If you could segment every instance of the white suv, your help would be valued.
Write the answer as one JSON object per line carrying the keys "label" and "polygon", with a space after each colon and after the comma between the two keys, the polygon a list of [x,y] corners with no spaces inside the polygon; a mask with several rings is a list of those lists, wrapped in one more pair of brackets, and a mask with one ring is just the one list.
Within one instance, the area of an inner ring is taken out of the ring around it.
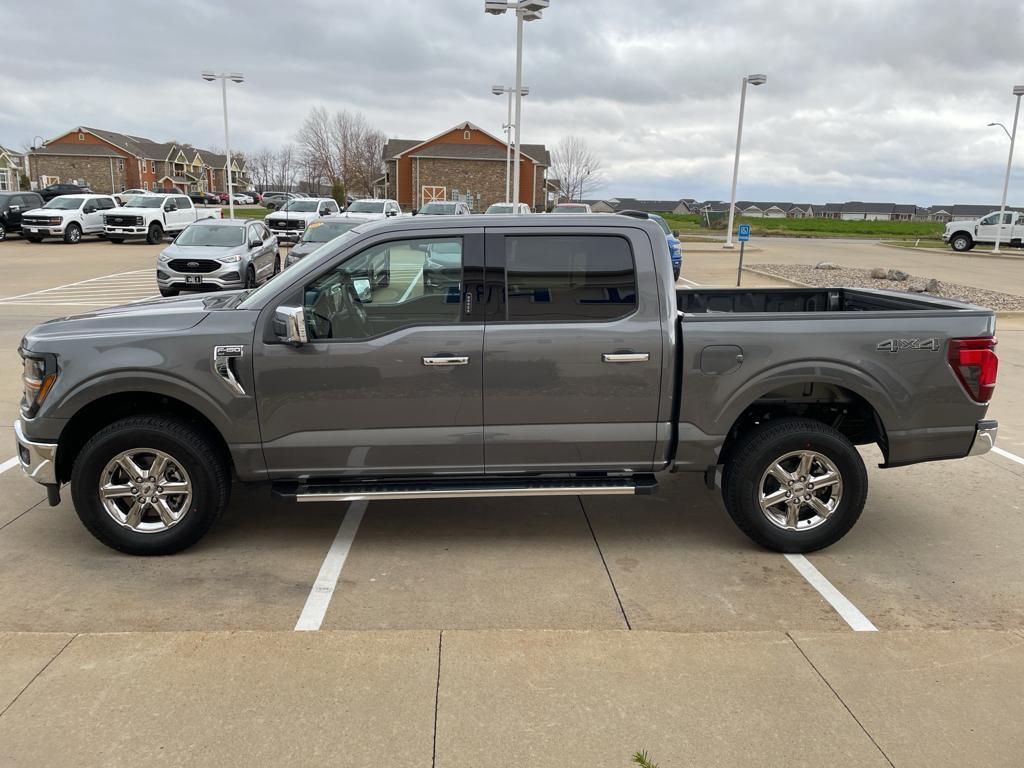
{"label": "white suv", "polygon": [[78,244],[84,234],[103,235],[103,222],[102,218],[104,211],[115,209],[117,205],[113,197],[108,195],[78,194],[72,194],[54,197],[42,207],[24,213],[22,217],[22,234],[29,242],[39,243],[46,237],[62,237],[65,243]]}
{"label": "white suv", "polygon": [[494,203],[486,209],[486,214],[531,214],[532,212],[528,204],[521,203]]}

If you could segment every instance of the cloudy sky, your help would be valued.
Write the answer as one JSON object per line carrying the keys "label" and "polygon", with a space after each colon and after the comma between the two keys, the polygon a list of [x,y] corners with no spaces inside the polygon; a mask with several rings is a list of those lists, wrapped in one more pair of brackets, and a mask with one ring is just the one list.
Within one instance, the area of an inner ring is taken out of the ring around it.
{"label": "cloudy sky", "polygon": [[[856,200],[928,203],[998,202],[1009,143],[1003,131],[985,124],[1013,121],[1012,84],[1024,82],[1024,4],[1017,0],[873,0],[869,2],[630,0],[552,0],[544,19],[526,26],[524,142],[554,144],[567,133],[585,137],[605,166],[602,196],[728,198],[741,76],[764,71],[769,82],[749,92],[738,198],[802,202]],[[6,27],[0,51],[0,144],[16,147],[83,125],[209,146],[223,146],[220,89],[199,79],[201,68],[241,70],[248,81],[229,90],[233,146],[249,151],[288,142],[312,105],[360,111],[389,137],[426,138],[467,119],[497,135],[505,116],[505,100],[489,94],[491,84],[514,82],[515,19],[483,14],[483,0],[343,0],[232,3],[186,0],[105,4],[47,0],[44,21]],[[1018,162],[1010,202],[1024,205],[1024,170]]]}

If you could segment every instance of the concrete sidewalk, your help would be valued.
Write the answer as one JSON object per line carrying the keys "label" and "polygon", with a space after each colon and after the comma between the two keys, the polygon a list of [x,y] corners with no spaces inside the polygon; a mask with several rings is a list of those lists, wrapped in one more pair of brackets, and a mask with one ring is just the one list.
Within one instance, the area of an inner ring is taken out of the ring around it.
{"label": "concrete sidewalk", "polygon": [[626,766],[633,751],[644,748],[662,768],[693,766],[1019,766],[1024,749],[1024,636],[1014,631],[813,632],[685,633],[606,631],[387,631],[58,634],[3,633],[0,643],[0,766],[272,766]]}

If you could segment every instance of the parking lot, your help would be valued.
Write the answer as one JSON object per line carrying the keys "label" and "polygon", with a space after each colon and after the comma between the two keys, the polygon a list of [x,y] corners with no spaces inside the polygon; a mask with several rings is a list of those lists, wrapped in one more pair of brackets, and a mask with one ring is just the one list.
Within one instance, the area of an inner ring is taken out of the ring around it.
{"label": "parking lot", "polygon": [[[675,475],[652,497],[576,497],[291,505],[271,499],[267,487],[235,487],[229,512],[200,544],[178,556],[143,559],[117,554],[94,540],[78,521],[67,493],[58,508],[46,506],[44,489],[24,477],[12,457],[21,385],[17,347],[23,332],[44,319],[157,296],[153,267],[160,246],[83,241],[79,246],[0,242],[0,473],[0,716],[0,765],[185,764],[198,753],[223,765],[282,764],[301,746],[304,765],[626,765],[633,751],[646,748],[661,765],[1020,765],[1024,747],[1024,412],[1024,317],[999,319],[1000,375],[990,415],[1000,421],[999,451],[970,459],[879,471],[877,449],[865,449],[872,489],[861,521],[838,545],[803,558],[761,551],[738,532],[701,476]],[[1024,261],[949,256],[935,268],[1004,292],[1024,291]],[[680,285],[724,283],[735,277],[735,254],[696,244],[687,255]],[[829,245],[828,259],[885,263],[889,252],[870,241]],[[785,259],[820,260],[812,244],[779,240],[756,246]],[[416,290],[420,276],[413,263],[397,265],[392,291]],[[41,757],[37,750],[54,727],[62,733],[60,749]]]}

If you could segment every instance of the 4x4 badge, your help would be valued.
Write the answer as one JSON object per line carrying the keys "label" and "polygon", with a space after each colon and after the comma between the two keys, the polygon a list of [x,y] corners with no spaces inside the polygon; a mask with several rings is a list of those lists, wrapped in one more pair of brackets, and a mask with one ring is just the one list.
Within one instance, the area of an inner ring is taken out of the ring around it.
{"label": "4x4 badge", "polygon": [[935,351],[939,351],[940,347],[940,343],[937,338],[933,338],[924,340],[914,339],[901,339],[893,338],[880,342],[876,346],[876,351],[892,353],[896,353],[902,350],[909,349]]}

